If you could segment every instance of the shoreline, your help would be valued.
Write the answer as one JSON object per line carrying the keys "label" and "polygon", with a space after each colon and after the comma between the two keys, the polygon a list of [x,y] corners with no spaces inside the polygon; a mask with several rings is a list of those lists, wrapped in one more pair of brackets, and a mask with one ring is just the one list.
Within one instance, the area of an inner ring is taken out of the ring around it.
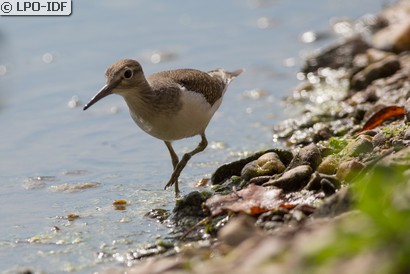
{"label": "shoreline", "polygon": [[274,272],[307,273],[345,273],[352,269],[360,273],[404,273],[410,269],[410,263],[405,261],[410,253],[407,229],[410,224],[410,183],[408,179],[410,164],[410,128],[408,123],[410,103],[410,21],[410,1],[400,1],[372,17],[367,17],[352,23],[351,36],[346,35],[342,41],[321,50],[307,59],[302,70],[306,78],[286,100],[288,108],[298,107],[304,111],[297,117],[288,119],[274,126],[274,137],[288,145],[285,149],[274,148],[219,167],[212,176],[211,190],[195,191],[178,200],[171,215],[153,210],[148,216],[173,225],[175,238],[168,241],[162,240],[129,254],[130,268],[116,267],[103,269],[101,273],[219,273],[227,272],[244,273],[270,273]]}

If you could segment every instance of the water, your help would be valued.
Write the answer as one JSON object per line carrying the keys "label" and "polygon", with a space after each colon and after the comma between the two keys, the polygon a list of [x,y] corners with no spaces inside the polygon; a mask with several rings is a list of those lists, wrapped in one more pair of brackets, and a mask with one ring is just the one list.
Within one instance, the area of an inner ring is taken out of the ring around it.
{"label": "water", "polygon": [[[106,98],[84,113],[80,107],[104,85],[105,68],[118,59],[126,57],[138,59],[142,64],[146,74],[167,69],[189,67],[206,70],[221,67],[228,69],[246,68],[246,72],[233,82],[220,109],[215,115],[207,130],[209,145],[206,151],[194,157],[181,176],[183,193],[192,191],[197,180],[209,176],[218,165],[238,158],[246,152],[271,147],[271,125],[292,113],[284,113],[281,100],[297,82],[295,75],[301,63],[300,54],[330,42],[331,37],[311,44],[303,44],[298,37],[307,30],[329,31],[329,19],[342,16],[357,18],[367,13],[379,11],[385,2],[372,0],[356,1],[274,1],[267,0],[215,1],[74,1],[72,17],[2,17],[0,32],[0,176],[1,180],[0,201],[0,271],[12,271],[21,267],[28,267],[54,273],[69,271],[77,273],[89,273],[116,262],[112,256],[99,258],[98,254],[113,254],[120,261],[125,252],[141,244],[167,235],[169,229],[143,216],[152,208],[173,209],[173,190],[163,191],[163,187],[171,173],[171,161],[164,144],[144,133],[134,125],[121,98],[115,95]],[[175,143],[176,152],[183,153],[196,146],[200,138],[193,138]],[[116,199],[125,199],[129,204],[124,211],[115,210],[111,204]],[[94,187],[77,191],[64,191],[62,186],[74,187],[85,183],[95,184]],[[79,99],[79,107],[68,106],[74,95]],[[71,222],[65,218],[69,214],[77,214],[81,217]],[[157,64],[158,56],[164,59]]]}

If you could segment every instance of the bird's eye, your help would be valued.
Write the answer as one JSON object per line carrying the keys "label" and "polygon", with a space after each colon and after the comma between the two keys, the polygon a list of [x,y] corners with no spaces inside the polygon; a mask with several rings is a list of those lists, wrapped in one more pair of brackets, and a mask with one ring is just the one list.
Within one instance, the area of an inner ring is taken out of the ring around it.
{"label": "bird's eye", "polygon": [[128,70],[125,70],[123,75],[125,79],[130,79],[133,75],[133,73],[131,69],[126,69]]}

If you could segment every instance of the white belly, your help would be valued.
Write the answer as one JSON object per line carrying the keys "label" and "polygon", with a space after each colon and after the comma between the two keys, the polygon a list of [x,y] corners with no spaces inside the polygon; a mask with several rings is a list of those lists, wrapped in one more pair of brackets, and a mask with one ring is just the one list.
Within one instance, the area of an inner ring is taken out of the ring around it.
{"label": "white belly", "polygon": [[131,113],[132,117],[139,127],[149,134],[159,139],[167,141],[173,141],[197,135],[205,132],[206,127],[214,114],[219,107],[222,101],[222,98],[215,102],[213,106],[210,105],[201,94],[194,92],[184,90],[181,94],[182,108],[177,112],[172,115],[168,114],[164,114],[159,112],[148,119],[145,120],[133,113]]}

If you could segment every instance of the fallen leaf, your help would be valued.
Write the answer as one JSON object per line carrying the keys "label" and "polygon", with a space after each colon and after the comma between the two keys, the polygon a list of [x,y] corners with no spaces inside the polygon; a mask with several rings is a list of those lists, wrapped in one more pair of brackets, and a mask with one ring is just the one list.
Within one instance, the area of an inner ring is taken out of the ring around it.
{"label": "fallen leaf", "polygon": [[119,205],[126,205],[127,203],[127,201],[122,199],[118,200],[115,200],[113,203],[114,206]]}
{"label": "fallen leaf", "polygon": [[383,108],[372,115],[365,124],[362,128],[362,129],[357,132],[358,133],[363,132],[361,131],[369,130],[373,129],[378,126],[389,118],[398,117],[405,115],[405,108],[400,106],[390,106]]}
{"label": "fallen leaf", "polygon": [[280,208],[287,209],[292,209],[296,207],[298,205],[294,204],[284,203],[280,205]]}
{"label": "fallen leaf", "polygon": [[228,211],[239,212],[255,215],[272,210],[280,208],[284,202],[281,189],[271,189],[253,184],[251,184],[246,188],[236,192],[226,195],[220,195],[218,194],[211,197],[205,202],[205,206],[210,212],[212,216],[216,216]]}
{"label": "fallen leaf", "polygon": [[68,214],[66,217],[67,220],[72,221],[75,219],[79,218],[80,216],[76,214]]}
{"label": "fallen leaf", "polygon": [[128,204],[126,200],[120,199],[119,200],[115,200],[112,204],[115,210],[119,210],[121,211],[126,209],[126,205]]}

